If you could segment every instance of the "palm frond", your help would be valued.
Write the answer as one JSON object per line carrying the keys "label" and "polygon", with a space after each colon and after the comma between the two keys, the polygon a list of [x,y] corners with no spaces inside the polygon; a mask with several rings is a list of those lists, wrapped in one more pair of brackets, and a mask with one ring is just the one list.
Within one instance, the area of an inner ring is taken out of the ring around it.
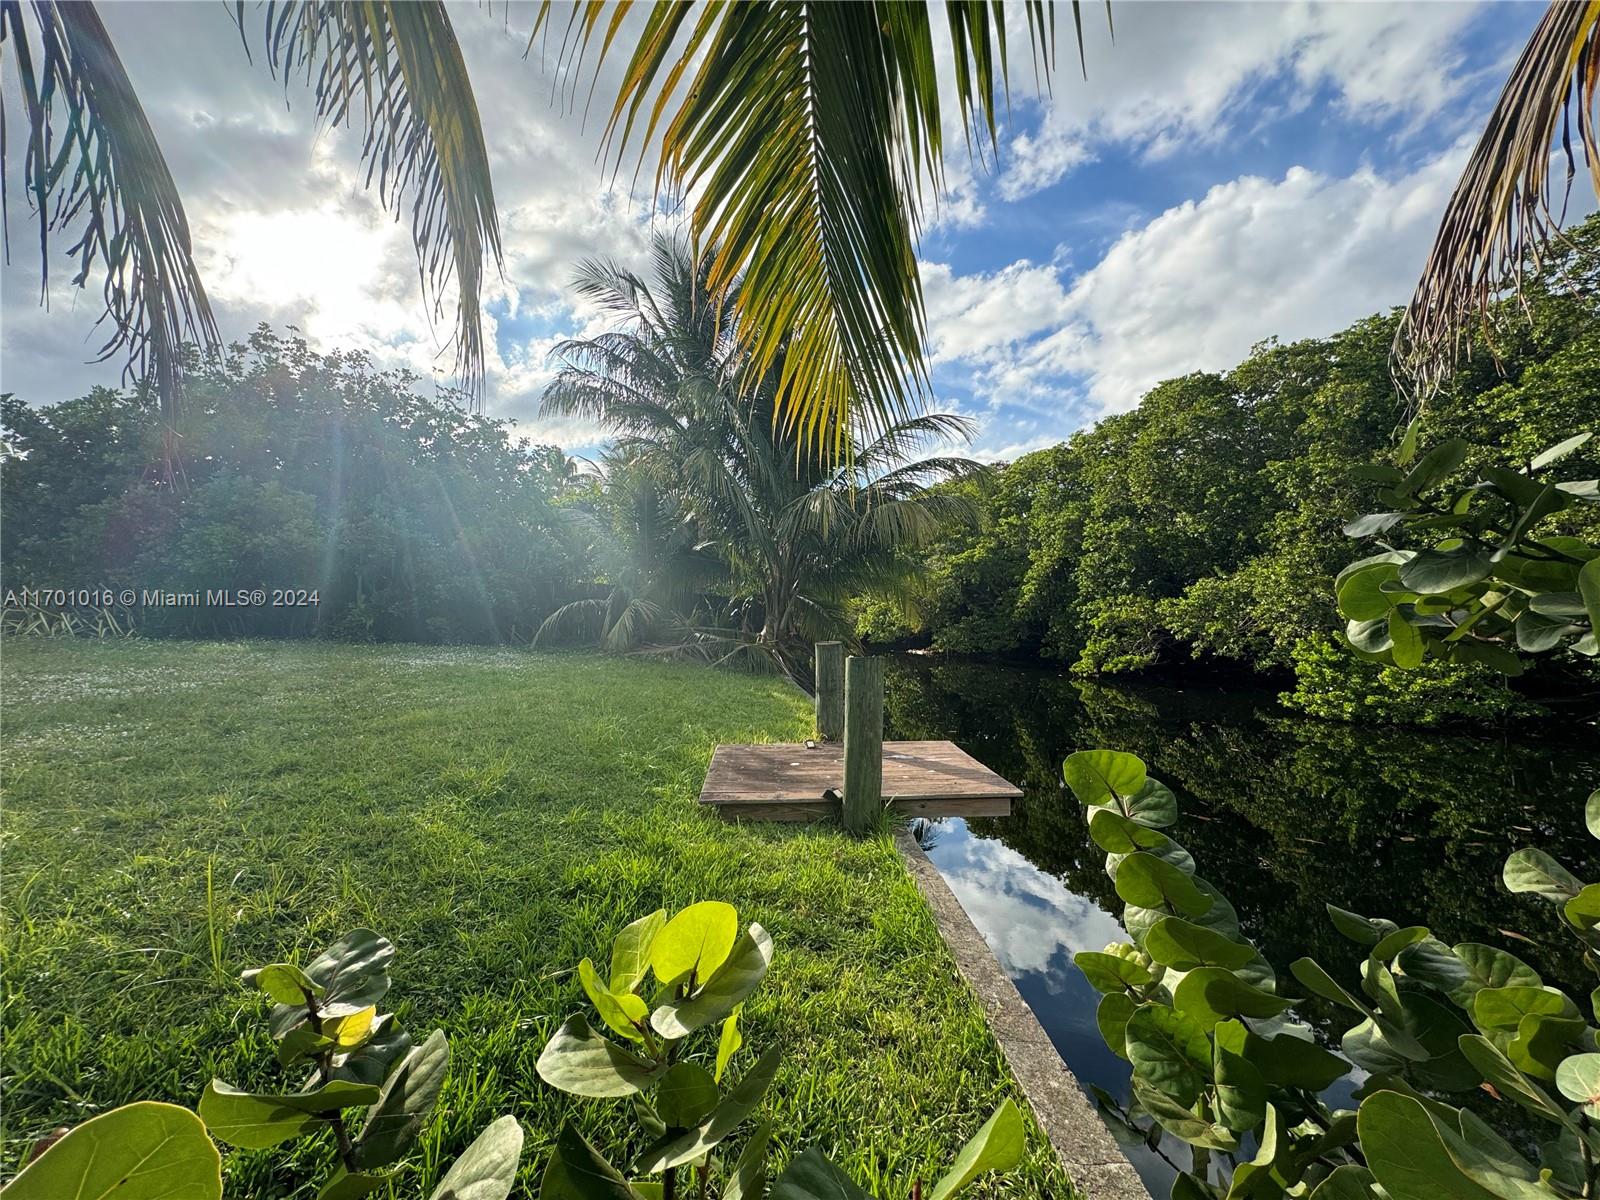
{"label": "palm frond", "polygon": [[[485,253],[501,268],[502,252],[488,158],[471,83],[445,7],[439,0],[370,0],[361,4],[322,0],[270,0],[265,6],[265,49],[270,70],[287,81],[298,74],[312,85],[317,114],[334,126],[350,124],[359,110],[364,124],[363,161],[385,207],[397,216],[408,203],[422,289],[439,318],[445,295],[454,282],[457,308],[454,342],[457,371],[470,394],[478,396],[483,374],[481,302]],[[248,47],[246,3],[237,0],[236,19]]]}
{"label": "palm frond", "polygon": [[[1592,0],[1554,0],[1524,49],[1450,199],[1420,281],[1397,330],[1392,356],[1397,376],[1405,376],[1423,399],[1451,372],[1476,322],[1483,320],[1496,297],[1509,288],[1520,294],[1524,266],[1538,259],[1560,225],[1576,167],[1571,124],[1575,107],[1578,136],[1595,191],[1600,195],[1600,155],[1597,151],[1593,106],[1600,75],[1600,4]],[[1560,213],[1551,212],[1555,189],[1549,166],[1558,141],[1566,162]]]}
{"label": "palm frond", "polygon": [[[37,221],[44,295],[48,297],[50,235],[82,227],[68,253],[78,261],[72,283],[83,287],[97,269],[103,274],[104,316],[114,329],[97,354],[102,361],[120,353],[127,356],[126,379],[136,376],[156,390],[168,428],[175,422],[182,393],[186,341],[216,349],[221,341],[193,256],[189,227],[177,188],[129,78],[93,5],[36,0],[31,6],[38,59],[19,0],[0,2],[0,57],[19,88],[25,133],[24,183]],[[7,120],[0,100],[0,159],[5,155]],[[10,227],[4,237],[9,261]]]}
{"label": "palm frond", "polygon": [[[692,213],[696,245],[716,246],[707,282],[720,295],[740,283],[736,301],[745,368],[755,380],[777,370],[776,409],[801,445],[835,459],[848,457],[857,424],[890,425],[926,398],[925,323],[915,250],[925,209],[924,183],[942,182],[944,139],[928,6],[919,3],[752,3],[654,6],[628,64],[609,119],[606,138],[619,164],[631,142],[662,142],[654,185],[696,196]],[[984,127],[993,146],[1007,68],[1003,5],[973,0],[947,4],[963,125]],[[565,65],[580,64],[597,35],[596,73],[615,40],[625,5],[587,0],[569,18],[561,52]],[[1036,65],[1053,65],[1053,4],[1026,3]],[[535,37],[552,9],[545,0]]]}

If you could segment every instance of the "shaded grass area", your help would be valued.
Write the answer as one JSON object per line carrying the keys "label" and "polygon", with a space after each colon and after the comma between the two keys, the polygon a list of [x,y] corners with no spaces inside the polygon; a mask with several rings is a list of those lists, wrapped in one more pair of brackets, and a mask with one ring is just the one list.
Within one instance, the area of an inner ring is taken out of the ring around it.
{"label": "shaded grass area", "polygon": [[[769,1097],[780,1160],[815,1142],[882,1197],[907,1197],[913,1177],[933,1178],[1013,1086],[973,999],[959,979],[926,908],[886,838],[855,842],[828,828],[722,825],[693,802],[715,742],[798,739],[810,729],[806,699],[784,683],[659,663],[485,649],[247,643],[31,642],[12,638],[4,647],[3,997],[4,1165],[9,1172],[38,1133],[140,1097],[192,1104],[212,1074],[244,1086],[282,1086],[264,1027],[264,1000],[237,985],[240,969],[291,956],[302,962],[349,927],[375,927],[399,947],[389,1004],[420,1039],[435,1025],[447,1030],[455,1056],[439,1113],[393,1194],[416,1197],[493,1116],[512,1111],[528,1131],[519,1196],[530,1196],[559,1122],[570,1115],[619,1162],[633,1150],[622,1102],[578,1102],[542,1084],[533,1065],[548,1035],[582,1000],[572,968],[584,954],[603,960],[613,933],[635,915],[716,897],[771,930],[778,950],[771,973],[746,1008],[743,1064],[777,1040],[787,1057]],[[229,1197],[313,1196],[331,1158],[331,1146],[228,1156]],[[971,1195],[1068,1196],[1036,1129],[1025,1167]]]}

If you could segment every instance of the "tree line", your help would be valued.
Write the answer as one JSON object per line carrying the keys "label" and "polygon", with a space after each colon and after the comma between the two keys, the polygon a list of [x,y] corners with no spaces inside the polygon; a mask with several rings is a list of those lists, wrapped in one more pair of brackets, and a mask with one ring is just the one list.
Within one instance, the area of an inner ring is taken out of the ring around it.
{"label": "tree line", "polygon": [[[1370,507],[1372,486],[1359,478],[1359,467],[1388,458],[1406,416],[1388,369],[1397,316],[1372,316],[1326,338],[1263,343],[1231,371],[1195,373],[1157,384],[1132,411],[1105,418],[1060,444],[1025,456],[984,479],[959,484],[983,513],[977,529],[950,534],[928,559],[920,601],[909,609],[864,598],[858,606],[858,632],[877,643],[920,643],[955,653],[1041,657],[1088,676],[1187,668],[1197,661],[1295,679],[1294,701],[1320,715],[1432,720],[1448,713],[1484,717],[1527,706],[1495,673],[1431,662],[1426,671],[1403,673],[1359,661],[1335,644],[1334,574],[1359,554],[1341,526]],[[1593,426],[1600,407],[1600,327],[1595,304],[1600,265],[1600,219],[1591,218],[1525,280],[1525,307],[1504,305],[1450,383],[1431,398],[1420,416],[1421,444],[1459,436],[1474,447],[1467,464],[1527,461],[1551,443]],[[1593,691],[1596,675],[1568,659],[1532,671],[1521,690]],[[1598,524],[1587,507],[1562,515],[1565,531],[1592,536]],[[1571,461],[1575,476],[1596,474],[1600,457],[1591,445]]]}

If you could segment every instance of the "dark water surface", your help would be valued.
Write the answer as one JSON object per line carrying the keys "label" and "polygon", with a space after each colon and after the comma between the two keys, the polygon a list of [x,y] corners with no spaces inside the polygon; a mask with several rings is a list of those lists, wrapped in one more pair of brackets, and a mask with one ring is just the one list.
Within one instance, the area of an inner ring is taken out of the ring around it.
{"label": "dark water surface", "polygon": [[[1581,1001],[1595,984],[1545,902],[1509,894],[1499,881],[1504,857],[1524,845],[1545,848],[1586,880],[1600,879],[1600,846],[1583,831],[1583,800],[1600,782],[1600,728],[1575,726],[1509,735],[1441,733],[1320,722],[1288,713],[1267,692],[1083,685],[1053,671],[907,658],[892,663],[886,687],[887,736],[906,739],[948,738],[1026,791],[1009,818],[929,822],[923,836],[933,860],[1078,1078],[1127,1101],[1129,1068],[1101,1040],[1093,1019],[1098,996],[1072,963],[1072,954],[1124,939],[1118,899],[1072,794],[1060,787],[1060,763],[1073,750],[1103,747],[1134,752],[1178,795],[1180,823],[1166,831],[1194,853],[1199,871],[1235,904],[1244,930],[1284,978],[1293,959],[1309,954],[1353,989],[1358,984],[1359,949],[1332,929],[1323,903],[1427,927],[1447,942],[1481,941],[1511,949]],[[1156,1196],[1165,1196],[1173,1172],[1152,1153],[1137,1150],[1131,1155]],[[1309,1004],[1300,1014],[1335,1042],[1345,1023]]]}

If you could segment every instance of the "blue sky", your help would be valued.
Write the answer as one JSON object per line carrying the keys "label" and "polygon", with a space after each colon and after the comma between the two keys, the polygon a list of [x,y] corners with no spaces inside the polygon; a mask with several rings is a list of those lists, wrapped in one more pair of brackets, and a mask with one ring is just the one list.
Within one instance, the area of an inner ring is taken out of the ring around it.
{"label": "blue sky", "polygon": [[[1105,413],[1127,409],[1159,378],[1233,365],[1257,340],[1321,335],[1407,299],[1451,186],[1514,58],[1542,11],[1541,4],[1118,3],[1114,42],[1098,6],[1085,5],[1087,81],[1079,71],[1068,6],[1059,5],[1061,61],[1047,97],[1038,95],[1026,64],[1017,72],[996,162],[976,170],[952,135],[944,199],[921,247],[937,403],[972,418],[980,455],[1004,459],[1062,438]],[[113,3],[104,12],[186,198],[208,286],[226,334],[239,337],[260,321],[299,328],[321,348],[351,347],[441,381],[450,361],[437,355],[449,323],[435,327],[419,298],[408,237],[362,189],[355,136],[313,129],[305,94],[246,64],[228,14],[216,3]],[[646,198],[607,190],[596,157],[598,131],[550,105],[551,78],[523,54],[531,11],[460,5],[453,14],[484,116],[506,247],[506,279],[493,287],[487,410],[517,420],[524,434],[590,453],[600,436],[592,426],[542,418],[537,410],[555,342],[598,323],[565,288],[574,262],[594,253],[640,262],[657,215]],[[0,385],[42,404],[117,378],[115,368],[89,365],[95,295],[72,296],[59,261],[48,313],[37,307],[37,259],[16,245],[4,275]]]}

